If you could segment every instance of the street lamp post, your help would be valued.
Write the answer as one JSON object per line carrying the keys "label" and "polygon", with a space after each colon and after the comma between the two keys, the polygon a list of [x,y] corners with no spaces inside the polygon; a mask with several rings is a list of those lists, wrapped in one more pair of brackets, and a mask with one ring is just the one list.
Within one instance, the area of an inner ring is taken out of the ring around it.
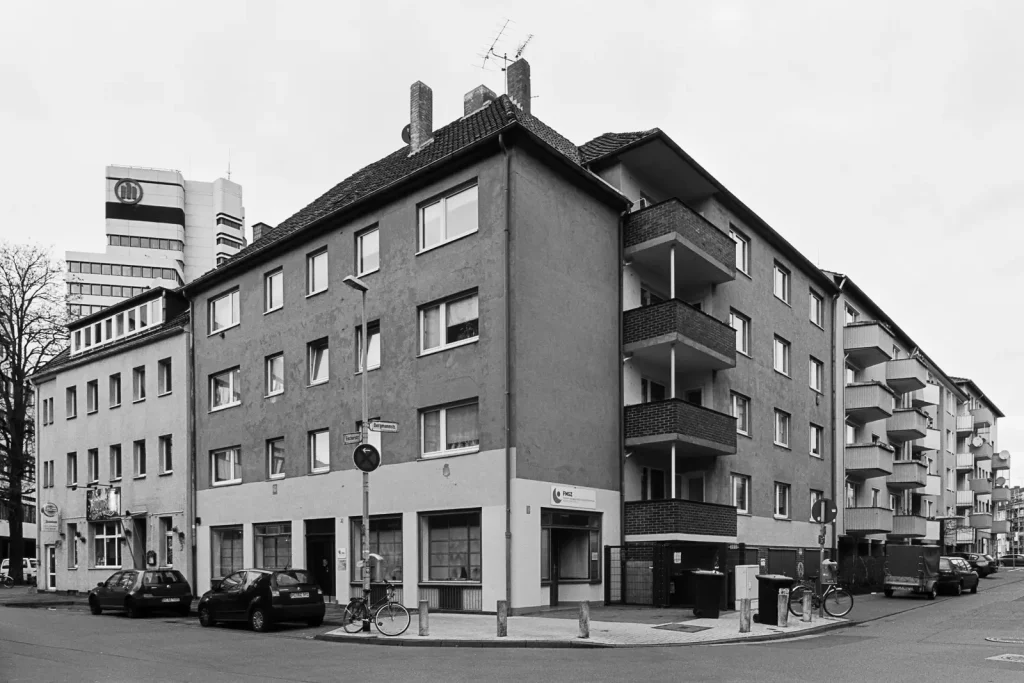
{"label": "street lamp post", "polygon": [[[360,432],[361,443],[368,443],[368,422],[367,363],[368,355],[367,340],[366,295],[368,288],[363,282],[354,276],[349,275],[342,280],[345,284],[361,293],[361,317],[362,323],[360,335],[360,356],[362,407],[362,414]],[[362,532],[363,594],[366,609],[364,616],[362,628],[364,632],[370,632],[369,608],[371,604],[370,597],[371,592],[369,562],[370,547],[369,538],[369,472],[363,471],[362,476],[363,499],[362,512]]]}

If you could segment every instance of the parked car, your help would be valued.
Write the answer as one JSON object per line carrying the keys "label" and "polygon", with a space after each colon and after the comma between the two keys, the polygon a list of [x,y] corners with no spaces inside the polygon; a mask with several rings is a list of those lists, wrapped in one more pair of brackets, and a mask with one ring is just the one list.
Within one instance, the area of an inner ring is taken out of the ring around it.
{"label": "parked car", "polygon": [[979,577],[984,577],[996,572],[996,566],[994,560],[989,556],[976,553],[960,552],[962,553],[954,553],[950,556],[965,559],[971,567],[978,573]]}
{"label": "parked car", "polygon": [[194,593],[182,573],[172,569],[160,569],[158,570],[125,570],[116,572],[89,592],[88,601],[92,614],[99,615],[105,610],[123,610],[129,618],[137,618],[152,610],[169,610],[186,617],[190,612]]}
{"label": "parked car", "polygon": [[277,622],[302,621],[313,627],[321,625],[325,614],[325,605],[322,592],[309,572],[302,569],[294,569],[275,571],[260,569],[247,569],[230,574],[202,596],[197,607],[200,623],[205,627],[213,626],[218,621],[246,621],[254,631],[264,632]]}
{"label": "parked car", "polygon": [[999,564],[993,556],[989,554],[982,555],[987,560],[989,564],[990,574],[998,572]]}
{"label": "parked car", "polygon": [[[37,581],[38,569],[38,561],[34,558],[23,558],[23,580],[34,585]],[[5,558],[0,563],[0,577],[5,577],[9,574],[10,558]]]}
{"label": "parked car", "polygon": [[1002,567],[1011,566],[1017,567],[1024,566],[1024,554],[1007,554],[1000,557],[1000,563]]}
{"label": "parked car", "polygon": [[938,589],[951,592],[956,595],[961,595],[964,590],[968,590],[972,593],[977,593],[979,582],[979,577],[977,572],[973,570],[966,560],[960,557],[950,556],[942,556],[939,561]]}

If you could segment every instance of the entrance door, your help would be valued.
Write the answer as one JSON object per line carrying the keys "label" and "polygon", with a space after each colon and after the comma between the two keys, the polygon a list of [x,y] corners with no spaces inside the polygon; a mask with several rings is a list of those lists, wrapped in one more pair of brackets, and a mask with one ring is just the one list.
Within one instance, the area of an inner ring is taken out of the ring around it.
{"label": "entrance door", "polygon": [[[46,590],[56,591],[56,549],[54,545],[46,545]],[[72,539],[71,542],[76,542],[76,539]]]}
{"label": "entrance door", "polygon": [[559,539],[560,535],[557,529],[550,529],[551,544],[550,555],[550,606],[557,606],[559,603],[559,557],[561,549]]}
{"label": "entrance door", "polygon": [[326,598],[337,596],[333,561],[335,550],[334,519],[322,519],[320,520],[306,520],[306,566],[323,592]]}

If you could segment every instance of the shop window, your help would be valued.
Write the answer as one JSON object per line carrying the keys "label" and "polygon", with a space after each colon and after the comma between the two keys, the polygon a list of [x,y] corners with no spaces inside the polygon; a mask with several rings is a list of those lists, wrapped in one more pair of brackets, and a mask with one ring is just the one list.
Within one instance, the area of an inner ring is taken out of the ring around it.
{"label": "shop window", "polygon": [[[397,516],[390,517],[375,517],[370,519],[369,551],[383,557],[383,577],[394,583],[401,583],[403,575],[403,545],[402,518]],[[352,564],[352,582],[361,582],[362,574],[357,565],[362,556],[362,520],[354,517],[352,525],[352,542],[351,557],[355,560]]]}
{"label": "shop window", "polygon": [[480,511],[472,512],[427,514],[421,515],[421,552],[422,576],[429,581],[460,581],[481,582],[481,534]]}
{"label": "shop window", "polygon": [[281,523],[254,525],[254,560],[259,568],[273,570],[282,570],[291,567],[291,526],[289,522]]}
{"label": "shop window", "polygon": [[597,583],[601,581],[601,517],[600,513],[564,513],[546,509],[541,513],[541,582],[548,582],[557,574],[559,583],[571,581]]}

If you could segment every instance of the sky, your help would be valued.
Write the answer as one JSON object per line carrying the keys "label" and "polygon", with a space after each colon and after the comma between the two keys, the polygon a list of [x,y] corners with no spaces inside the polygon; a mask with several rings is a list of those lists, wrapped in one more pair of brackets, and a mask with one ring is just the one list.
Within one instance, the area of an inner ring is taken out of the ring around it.
{"label": "sky", "polygon": [[104,249],[104,166],[115,164],[179,169],[188,179],[210,181],[227,173],[243,187],[247,226],[259,221],[276,225],[357,169],[401,147],[400,131],[408,121],[410,84],[419,79],[433,88],[435,128],[462,115],[462,95],[481,83],[502,93],[503,76],[493,60],[482,70],[482,55],[509,19],[496,51],[512,53],[532,33],[524,54],[532,66],[533,113],[579,145],[602,132],[660,128],[817,265],[848,274],[950,375],[972,377],[1008,417],[1000,421],[999,447],[1018,455],[1012,482],[1024,486],[1024,392],[1018,391],[1024,354],[1016,299],[1024,290],[1024,169],[1024,95],[1022,91],[1024,2],[762,2],[535,2],[257,2],[135,2],[3,3],[0,19],[0,239],[32,239],[62,251]]}

